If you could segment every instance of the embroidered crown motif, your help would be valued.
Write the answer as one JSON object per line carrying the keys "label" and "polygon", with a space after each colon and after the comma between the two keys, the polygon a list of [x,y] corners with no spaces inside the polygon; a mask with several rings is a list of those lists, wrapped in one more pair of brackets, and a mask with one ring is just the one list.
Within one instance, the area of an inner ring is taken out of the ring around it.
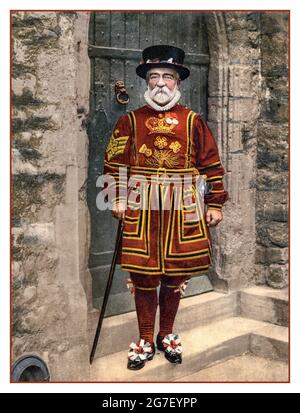
{"label": "embroidered crown motif", "polygon": [[168,133],[175,134],[173,130],[179,122],[178,121],[176,117],[176,114],[166,113],[165,115],[159,114],[159,116],[157,117],[151,117],[147,119],[145,123],[146,127],[150,130],[149,134],[158,133]]}

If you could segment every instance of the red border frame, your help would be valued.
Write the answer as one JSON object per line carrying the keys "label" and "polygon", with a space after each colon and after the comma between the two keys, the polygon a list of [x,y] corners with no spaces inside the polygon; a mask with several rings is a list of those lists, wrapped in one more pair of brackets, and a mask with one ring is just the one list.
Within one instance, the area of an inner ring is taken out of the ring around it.
{"label": "red border frame", "polygon": [[[232,381],[228,382],[208,381],[195,382],[175,381],[179,384],[183,383],[190,384],[281,384],[291,384],[291,305],[290,301],[291,297],[290,260],[291,256],[290,251],[290,187],[290,133],[291,129],[290,125],[291,121],[290,92],[291,50],[291,9],[224,9],[200,9],[196,10],[192,9],[178,10],[174,9],[162,10],[147,10],[125,9],[112,10],[104,9],[78,9],[74,10],[70,9],[61,9],[57,10],[49,9],[10,9],[10,102],[10,153],[9,157],[10,161],[10,371],[9,384],[45,384],[44,382],[24,383],[15,383],[11,381],[12,365],[12,271],[12,186],[12,132],[12,14],[18,12],[103,12],[180,12],[236,12],[283,12],[288,13],[288,105],[288,283],[288,337],[289,341],[288,350],[288,381],[284,382],[269,382],[263,381],[245,382],[241,381],[237,382]],[[126,382],[98,381],[75,381],[67,382],[51,381],[46,384],[133,384],[161,384],[169,383],[174,384],[174,382],[164,381],[159,382],[143,381]]]}

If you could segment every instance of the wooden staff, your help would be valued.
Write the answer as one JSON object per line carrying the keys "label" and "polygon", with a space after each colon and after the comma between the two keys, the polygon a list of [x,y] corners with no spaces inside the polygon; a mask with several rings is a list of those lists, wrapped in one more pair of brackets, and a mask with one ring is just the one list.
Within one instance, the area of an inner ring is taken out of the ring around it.
{"label": "wooden staff", "polygon": [[123,226],[123,222],[121,219],[119,222],[117,233],[114,253],[111,265],[107,283],[104,296],[101,310],[95,335],[91,352],[90,357],[90,364],[92,364],[96,350],[101,329],[103,320],[105,313],[107,303],[110,292],[116,265],[117,258],[121,240],[122,238]]}

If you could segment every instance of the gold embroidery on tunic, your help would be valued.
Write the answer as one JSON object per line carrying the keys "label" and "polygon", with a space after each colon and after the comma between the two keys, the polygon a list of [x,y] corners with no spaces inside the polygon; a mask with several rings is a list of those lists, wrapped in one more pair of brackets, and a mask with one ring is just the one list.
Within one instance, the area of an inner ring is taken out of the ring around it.
{"label": "gold embroidery on tunic", "polygon": [[172,142],[169,146],[170,150],[171,148],[173,152],[176,153],[180,151],[181,145],[178,141],[176,141]]}
{"label": "gold embroidery on tunic", "polygon": [[125,150],[126,144],[128,140],[129,136],[124,136],[118,137],[119,132],[120,131],[116,128],[111,136],[111,137],[108,145],[106,151],[108,161],[114,157],[118,155],[123,154]]}
{"label": "gold embroidery on tunic", "polygon": [[143,153],[146,157],[150,157],[152,154],[152,150],[149,148],[147,148],[146,144],[144,144],[140,147],[139,152],[139,153]]}
{"label": "gold embroidery on tunic", "polygon": [[149,134],[158,133],[167,133],[174,134],[176,133],[172,131],[178,124],[179,123],[177,119],[176,120],[176,115],[169,113],[164,114],[166,115],[159,114],[159,116],[157,117],[153,117],[147,118],[145,122],[145,126],[150,130]]}
{"label": "gold embroidery on tunic", "polygon": [[161,149],[165,148],[168,144],[167,138],[163,136],[157,136],[154,141],[154,145],[160,149]]}
{"label": "gold embroidery on tunic", "polygon": [[172,150],[156,150],[155,148],[153,155],[145,161],[146,165],[153,167],[163,167],[172,168],[179,165],[178,156],[173,153]]}

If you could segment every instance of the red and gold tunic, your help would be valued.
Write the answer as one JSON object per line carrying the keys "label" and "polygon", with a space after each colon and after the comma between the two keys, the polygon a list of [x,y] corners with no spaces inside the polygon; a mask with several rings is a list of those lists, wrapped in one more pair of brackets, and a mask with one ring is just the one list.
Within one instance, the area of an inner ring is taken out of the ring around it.
{"label": "red and gold tunic", "polygon": [[[150,275],[166,274],[170,276],[185,275],[198,275],[207,271],[211,261],[211,252],[209,231],[206,225],[204,212],[196,186],[196,177],[205,174],[207,183],[211,184],[211,190],[203,199],[207,207],[220,210],[227,197],[222,181],[224,170],[221,164],[216,143],[208,127],[198,114],[184,106],[177,104],[169,111],[156,111],[148,105],[119,118],[106,150],[104,172],[113,176],[115,180],[112,188],[115,192],[112,203],[123,201],[127,203],[119,262],[123,270]],[[129,183],[120,171],[125,168],[128,173]]]}

